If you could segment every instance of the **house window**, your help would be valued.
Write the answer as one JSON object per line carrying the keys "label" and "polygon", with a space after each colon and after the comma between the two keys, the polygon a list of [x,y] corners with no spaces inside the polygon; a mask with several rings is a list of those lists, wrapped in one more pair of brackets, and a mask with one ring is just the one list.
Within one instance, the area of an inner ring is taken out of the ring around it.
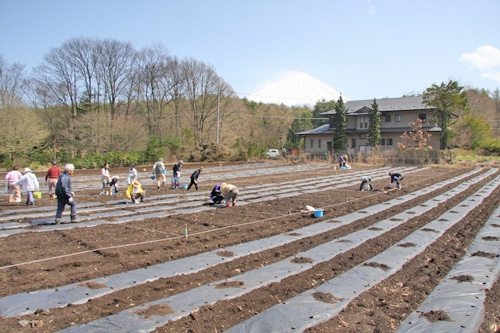
{"label": "house window", "polygon": [[313,139],[310,139],[310,148],[313,148]]}
{"label": "house window", "polygon": [[385,118],[385,122],[391,122],[391,115],[385,115],[384,118]]}
{"label": "house window", "polygon": [[356,147],[356,140],[357,139],[353,138],[351,140],[351,147],[354,148]]}
{"label": "house window", "polygon": [[392,138],[388,138],[387,141],[387,145],[392,146],[393,144],[393,139]]}
{"label": "house window", "polygon": [[401,122],[401,115],[395,115],[395,122]]}
{"label": "house window", "polygon": [[321,148],[321,139],[318,139],[318,148]]}
{"label": "house window", "polygon": [[423,122],[421,123],[426,123],[426,114],[419,114],[419,119]]}
{"label": "house window", "polygon": [[361,130],[363,128],[368,128],[368,117],[361,117],[360,120],[360,126]]}
{"label": "house window", "polygon": [[385,145],[385,138],[382,138],[380,142],[380,143],[382,146]]}

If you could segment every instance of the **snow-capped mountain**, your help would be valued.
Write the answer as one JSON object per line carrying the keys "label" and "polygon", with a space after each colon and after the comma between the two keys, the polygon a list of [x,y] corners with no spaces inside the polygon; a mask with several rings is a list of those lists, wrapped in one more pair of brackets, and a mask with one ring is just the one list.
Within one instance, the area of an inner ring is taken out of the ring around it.
{"label": "snow-capped mountain", "polygon": [[251,95],[247,96],[248,99],[257,102],[280,104],[284,104],[289,106],[302,105],[307,105],[314,106],[318,100],[326,99],[326,101],[339,99],[340,93],[319,80],[306,73],[297,71],[286,73],[283,78],[277,81],[270,81],[265,83],[258,91]]}

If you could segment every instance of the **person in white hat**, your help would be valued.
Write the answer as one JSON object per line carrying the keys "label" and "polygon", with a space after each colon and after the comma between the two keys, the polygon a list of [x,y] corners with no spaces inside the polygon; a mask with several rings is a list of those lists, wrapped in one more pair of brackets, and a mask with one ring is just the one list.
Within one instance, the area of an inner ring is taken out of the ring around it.
{"label": "person in white hat", "polygon": [[35,206],[35,201],[33,193],[36,191],[39,191],[39,183],[37,178],[30,168],[26,167],[24,170],[24,175],[14,184],[17,185],[22,185],[27,194],[27,198],[26,205],[30,205]]}
{"label": "person in white hat", "polygon": [[126,197],[132,201],[134,203],[143,202],[145,193],[139,181],[135,180],[134,179],[127,189],[126,192]]}

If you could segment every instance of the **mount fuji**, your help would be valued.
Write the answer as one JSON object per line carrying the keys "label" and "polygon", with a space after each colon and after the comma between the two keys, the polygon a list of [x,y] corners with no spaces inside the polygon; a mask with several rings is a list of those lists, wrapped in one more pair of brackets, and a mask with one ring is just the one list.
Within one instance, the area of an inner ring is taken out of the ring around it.
{"label": "mount fuji", "polygon": [[288,106],[305,105],[314,106],[320,100],[324,99],[327,101],[339,99],[340,93],[319,80],[306,73],[297,71],[295,72],[287,72],[279,81],[267,81],[256,93],[247,96],[248,99],[257,102],[279,104],[283,104]]}

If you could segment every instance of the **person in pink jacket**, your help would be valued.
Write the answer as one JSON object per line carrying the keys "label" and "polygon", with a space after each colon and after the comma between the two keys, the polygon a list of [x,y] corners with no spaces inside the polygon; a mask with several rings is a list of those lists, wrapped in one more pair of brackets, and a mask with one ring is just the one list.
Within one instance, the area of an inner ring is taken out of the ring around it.
{"label": "person in pink jacket", "polygon": [[19,168],[16,164],[16,166],[14,166],[12,171],[8,172],[5,176],[5,179],[7,183],[8,192],[9,194],[8,201],[9,203],[14,202],[21,202],[21,196],[20,187],[19,185],[15,185],[16,182],[22,178],[22,174],[19,172]]}

